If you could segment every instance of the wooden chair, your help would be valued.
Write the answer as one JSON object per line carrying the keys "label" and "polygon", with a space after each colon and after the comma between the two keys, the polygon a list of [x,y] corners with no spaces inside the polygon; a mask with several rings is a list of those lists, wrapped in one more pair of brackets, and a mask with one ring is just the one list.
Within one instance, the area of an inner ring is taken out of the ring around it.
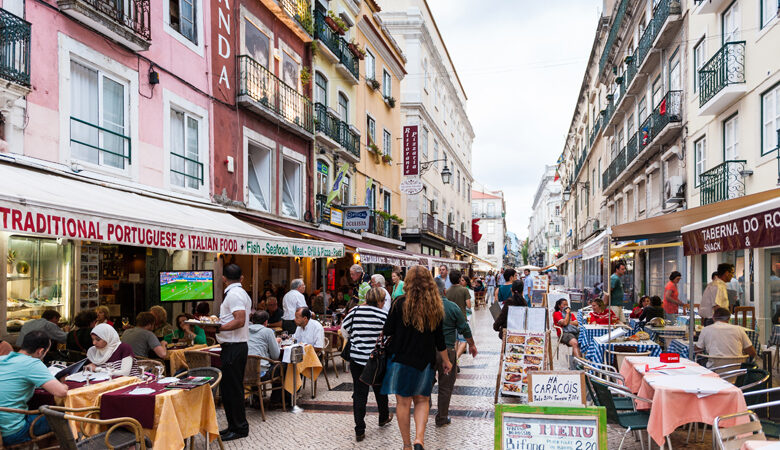
{"label": "wooden chair", "polygon": [[[244,382],[244,386],[252,388],[254,387],[258,388],[262,420],[266,422],[266,415],[264,407],[264,401],[266,390],[272,392],[276,390],[282,391],[282,404],[283,410],[286,410],[286,404],[284,392],[284,380],[283,367],[280,362],[260,356],[254,355],[248,355],[247,364],[245,371]],[[271,367],[271,376],[265,379],[261,377],[261,361],[267,361]],[[277,383],[276,387],[273,383]]]}
{"label": "wooden chair", "polygon": [[184,354],[188,369],[191,370],[197,368],[202,368],[211,367],[211,357],[208,352],[204,351],[196,350],[185,350]]}
{"label": "wooden chair", "polygon": [[42,416],[40,410],[28,410],[0,407],[0,412],[7,413],[12,413],[26,415],[39,415],[30,425],[28,431],[31,440],[22,443],[9,445],[4,445],[0,437],[0,449],[9,449],[7,450],[26,448],[32,448],[40,442],[46,441],[54,436],[54,433],[52,432],[37,436],[34,433],[34,427],[38,421]]}
{"label": "wooden chair", "polygon": [[[739,450],[745,442],[749,440],[758,440],[765,441],[766,437],[763,432],[761,422],[756,414],[750,410],[738,413],[715,417],[713,425],[713,448],[727,450]],[[747,416],[749,422],[729,427],[722,427],[719,422]]]}
{"label": "wooden chair", "polygon": [[[128,417],[104,420],[93,418],[91,416],[99,415],[100,407],[76,408],[70,408],[50,406],[42,406],[41,411],[46,418],[61,448],[67,450],[109,448],[138,448],[144,450],[152,446],[151,441],[144,435],[141,425],[136,419]],[[96,434],[77,441],[74,437],[69,421],[76,422],[82,430],[84,424],[93,424],[108,428],[107,431]],[[79,416],[74,413],[86,414],[86,416]]]}
{"label": "wooden chair", "polygon": [[[749,328],[755,330],[756,321],[755,318],[755,308],[750,306],[736,306],[734,309],[735,324],[739,325],[745,328]],[[751,326],[748,327],[748,313],[750,313],[750,322]]]}
{"label": "wooden chair", "polygon": [[484,291],[474,292],[475,296],[475,309],[486,306],[486,298],[485,300],[486,292]]}
{"label": "wooden chair", "polygon": [[[325,336],[329,343],[330,344],[323,349],[323,371],[327,369],[328,361],[331,361],[337,378],[339,375],[335,361],[335,356],[341,356],[341,351],[343,347],[343,338],[338,332],[326,331]],[[344,366],[346,361],[342,360]]]}

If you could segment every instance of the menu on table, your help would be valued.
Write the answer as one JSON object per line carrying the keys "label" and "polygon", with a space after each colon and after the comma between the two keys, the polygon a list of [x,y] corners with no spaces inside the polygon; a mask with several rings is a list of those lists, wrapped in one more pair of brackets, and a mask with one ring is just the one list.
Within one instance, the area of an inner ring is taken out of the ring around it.
{"label": "menu on table", "polygon": [[508,332],[502,365],[501,384],[501,394],[517,396],[527,403],[528,397],[528,376],[530,372],[543,369],[545,353],[545,333],[519,332]]}

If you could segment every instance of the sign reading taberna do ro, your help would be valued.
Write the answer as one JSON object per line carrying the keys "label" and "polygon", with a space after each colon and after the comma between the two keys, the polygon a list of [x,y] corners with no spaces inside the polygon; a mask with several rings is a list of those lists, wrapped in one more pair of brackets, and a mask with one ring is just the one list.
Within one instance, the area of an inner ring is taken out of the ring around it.
{"label": "sign reading taberna do ro", "polygon": [[774,208],[755,214],[730,220],[682,233],[684,252],[685,256],[729,251],[751,248],[770,247],[780,245],[780,208]]}
{"label": "sign reading taberna do ro", "polygon": [[370,215],[369,208],[364,206],[349,207],[345,206],[343,209],[343,229],[348,230],[367,230],[369,226]]}
{"label": "sign reading taberna do ro", "polygon": [[495,408],[495,427],[494,450],[607,450],[607,426],[606,409],[602,407],[567,407],[497,404]]}
{"label": "sign reading taberna do ro", "polygon": [[403,175],[407,176],[419,174],[418,141],[418,125],[412,125],[410,126],[405,126],[403,132],[403,141],[404,145],[403,152]]}

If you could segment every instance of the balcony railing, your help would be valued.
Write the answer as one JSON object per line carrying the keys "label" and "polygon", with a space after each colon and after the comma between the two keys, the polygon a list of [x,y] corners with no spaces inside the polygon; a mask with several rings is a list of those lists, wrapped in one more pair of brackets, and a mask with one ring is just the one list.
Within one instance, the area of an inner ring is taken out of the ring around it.
{"label": "balcony railing", "polygon": [[617,38],[621,25],[622,21],[625,16],[629,1],[627,0],[621,0],[620,6],[619,5],[605,44],[599,63],[599,73],[603,73],[604,68],[609,58],[609,56],[612,46]]}
{"label": "balcony railing", "polygon": [[399,239],[399,226],[394,220],[384,217],[375,211],[371,215],[369,228],[369,232],[378,235],[394,239]]}
{"label": "balcony railing", "polygon": [[682,121],[682,91],[669,91],[666,94],[655,108],[652,115],[652,134],[653,138],[657,137],[661,132],[669,123]]}
{"label": "balcony railing", "polygon": [[320,132],[331,138],[346,150],[357,158],[360,158],[359,141],[359,136],[350,129],[349,125],[327,110],[326,106],[320,103],[315,103],[315,128],[317,132]]}
{"label": "balcony railing", "polygon": [[146,40],[151,40],[150,11],[151,13],[151,0],[77,0],[86,4]]}
{"label": "balcony railing", "polygon": [[334,54],[339,61],[355,78],[359,80],[359,67],[358,60],[348,48],[348,42],[330,28],[325,22],[325,14],[320,10],[315,10],[315,37],[324,43],[327,48]]}
{"label": "balcony railing", "polygon": [[70,130],[71,154],[78,155],[82,159],[102,165],[120,168],[125,168],[125,164],[131,164],[131,138],[114,130],[108,129],[78,118],[70,116]]}
{"label": "balcony railing", "polygon": [[30,23],[0,8],[0,78],[25,86],[30,86],[30,51],[31,29]]}
{"label": "balcony railing", "polygon": [[278,0],[280,5],[285,12],[292,17],[310,34],[313,32],[313,23],[311,9],[311,2],[308,0]]}
{"label": "balcony railing", "polygon": [[238,96],[247,96],[289,123],[301,128],[309,133],[313,133],[313,118],[312,103],[295,89],[286,84],[267,69],[248,55],[242,55],[238,56],[240,79]]}
{"label": "balcony railing", "polygon": [[746,160],[728,160],[699,175],[700,201],[701,206],[729,199],[744,196],[745,192],[745,187],[742,172],[744,171]]}
{"label": "balcony railing", "polygon": [[699,71],[700,107],[704,105],[720,91],[729,85],[745,83],[745,41],[738,41],[725,43],[718,51]]}
{"label": "balcony railing", "polygon": [[197,184],[203,185],[204,181],[204,166],[200,161],[172,152],[171,155],[171,172],[186,179],[186,183],[182,183],[194,188],[198,188]]}

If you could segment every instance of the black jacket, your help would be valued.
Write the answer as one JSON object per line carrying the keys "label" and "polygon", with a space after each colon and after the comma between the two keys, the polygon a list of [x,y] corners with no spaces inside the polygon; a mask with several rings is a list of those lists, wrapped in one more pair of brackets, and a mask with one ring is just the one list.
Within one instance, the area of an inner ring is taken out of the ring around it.
{"label": "black jacket", "polygon": [[502,337],[502,332],[504,328],[506,328],[507,323],[508,311],[509,306],[527,306],[527,302],[525,300],[522,296],[517,294],[513,294],[512,297],[508,298],[503,304],[502,310],[498,316],[495,320],[493,326],[494,330],[498,332],[500,337]]}

